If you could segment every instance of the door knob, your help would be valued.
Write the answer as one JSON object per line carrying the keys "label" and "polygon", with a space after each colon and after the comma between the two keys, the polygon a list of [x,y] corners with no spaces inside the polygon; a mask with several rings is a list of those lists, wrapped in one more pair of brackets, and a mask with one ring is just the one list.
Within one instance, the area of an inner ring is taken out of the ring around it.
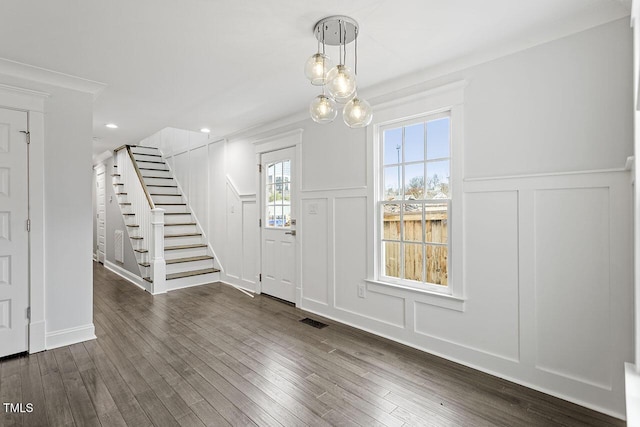
{"label": "door knob", "polygon": [[285,232],[285,234],[289,235],[296,236],[296,230],[292,230],[288,232]]}

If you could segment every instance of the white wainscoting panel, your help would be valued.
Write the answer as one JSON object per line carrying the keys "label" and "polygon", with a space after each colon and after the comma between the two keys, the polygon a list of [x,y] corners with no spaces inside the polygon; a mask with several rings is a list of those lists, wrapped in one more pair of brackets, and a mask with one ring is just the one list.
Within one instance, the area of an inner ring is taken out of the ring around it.
{"label": "white wainscoting panel", "polygon": [[422,303],[415,303],[415,332],[512,361],[519,361],[519,308],[518,267],[518,193],[514,191],[505,192],[482,192],[466,194],[464,200],[464,250],[466,286],[465,291],[466,304],[464,313]]}
{"label": "white wainscoting panel", "polygon": [[187,197],[189,204],[197,218],[206,236],[210,234],[208,216],[208,199],[209,195],[208,188],[208,162],[207,145],[196,148],[190,151],[189,158],[189,172],[190,176],[189,183],[189,192]]}
{"label": "white wainscoting panel", "polygon": [[173,170],[175,177],[178,182],[183,194],[189,196],[190,182],[189,155],[188,150],[184,152],[180,153],[173,156]]}
{"label": "white wainscoting panel", "polygon": [[247,284],[255,287],[258,279],[259,269],[259,234],[256,225],[256,218],[258,218],[257,205],[255,199],[251,200],[242,200],[242,281]]}
{"label": "white wainscoting panel", "polygon": [[610,249],[609,188],[542,189],[535,192],[535,310],[537,341],[537,355],[536,366],[540,369],[609,390],[612,385],[611,340]]}
{"label": "white wainscoting panel", "polygon": [[304,226],[304,233],[302,237],[301,266],[304,274],[303,279],[302,298],[326,305],[329,301],[328,288],[329,235],[328,222],[328,202],[327,198],[303,199],[300,211]]}

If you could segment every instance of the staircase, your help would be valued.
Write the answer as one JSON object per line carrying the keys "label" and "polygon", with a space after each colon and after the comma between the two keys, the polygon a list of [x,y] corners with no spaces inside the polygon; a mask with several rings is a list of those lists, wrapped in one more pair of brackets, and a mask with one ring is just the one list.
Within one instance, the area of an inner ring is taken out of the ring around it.
{"label": "staircase", "polygon": [[113,177],[113,183],[130,241],[134,250],[138,264],[141,278],[149,284],[146,289],[155,294],[169,290],[219,281],[219,273],[213,253],[201,228],[188,205],[172,172],[157,148],[138,146],[122,146],[116,150]]}

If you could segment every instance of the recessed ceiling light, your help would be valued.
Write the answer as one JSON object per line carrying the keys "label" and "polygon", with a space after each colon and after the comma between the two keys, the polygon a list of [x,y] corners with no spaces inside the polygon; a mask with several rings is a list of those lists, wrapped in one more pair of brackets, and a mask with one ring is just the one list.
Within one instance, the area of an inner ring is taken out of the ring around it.
{"label": "recessed ceiling light", "polygon": [[199,130],[203,133],[210,133],[210,129],[206,128],[202,128]]}
{"label": "recessed ceiling light", "polygon": [[113,123],[109,123],[109,124],[104,125],[109,128],[114,129],[118,128],[118,125],[117,125]]}

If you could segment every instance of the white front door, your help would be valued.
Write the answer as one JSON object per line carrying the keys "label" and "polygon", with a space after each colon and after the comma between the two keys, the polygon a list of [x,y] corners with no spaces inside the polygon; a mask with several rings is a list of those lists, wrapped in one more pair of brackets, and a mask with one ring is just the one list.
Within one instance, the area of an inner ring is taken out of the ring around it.
{"label": "white front door", "polygon": [[0,108],[0,357],[18,353],[28,350],[28,319],[27,314],[29,290],[28,269],[29,256],[27,223],[28,215],[28,147],[26,140],[27,122],[27,113]]}
{"label": "white front door", "polygon": [[105,181],[105,164],[96,165],[96,185],[97,227],[97,261],[104,264],[105,258]]}
{"label": "white front door", "polygon": [[261,154],[262,208],[262,292],[290,302],[295,302],[296,292],[296,246],[295,242],[296,222],[295,190],[297,183],[292,181],[296,177],[295,168],[295,147],[265,153]]}

